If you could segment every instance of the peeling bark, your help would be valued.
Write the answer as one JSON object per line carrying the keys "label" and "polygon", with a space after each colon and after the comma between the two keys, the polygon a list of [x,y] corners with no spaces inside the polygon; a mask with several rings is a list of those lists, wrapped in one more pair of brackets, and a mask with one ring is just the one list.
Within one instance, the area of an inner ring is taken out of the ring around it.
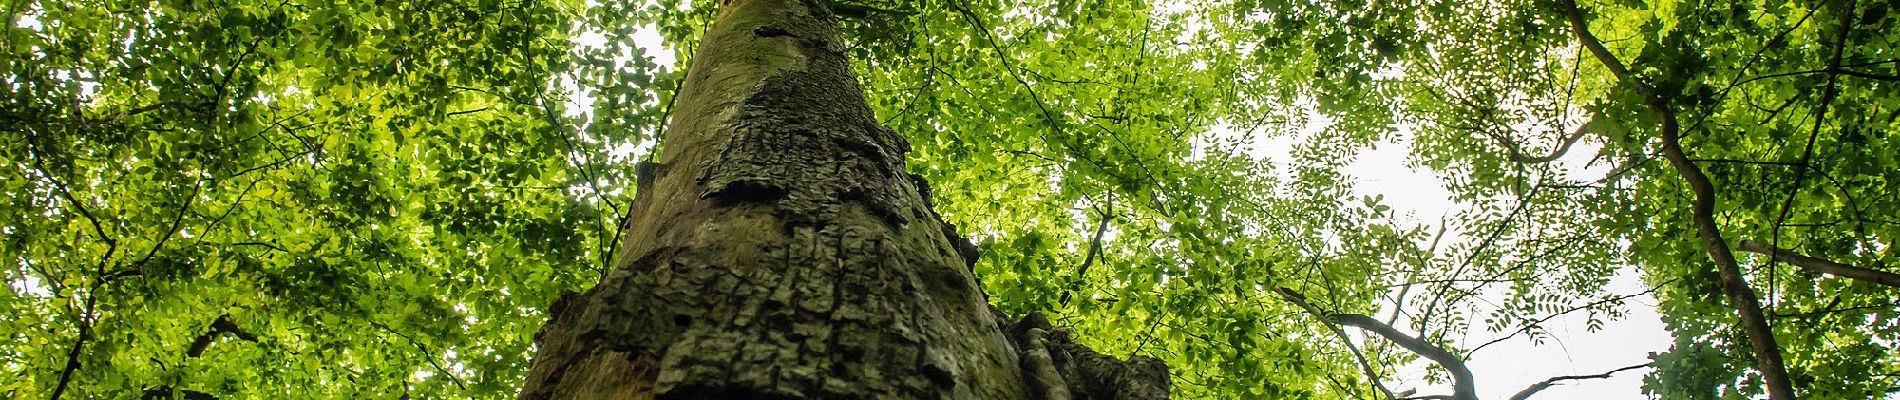
{"label": "peeling bark", "polygon": [[[538,348],[522,399],[735,399],[1034,399],[1019,349],[986,302],[970,269],[976,253],[928,205],[928,188],[904,170],[903,157],[910,147],[903,137],[876,123],[842,51],[844,43],[823,4],[812,0],[739,0],[726,3],[705,35],[683,87],[657,163],[639,167],[639,191],[615,267],[588,293],[564,297],[551,307],[552,319],[537,336]],[[1151,359],[1125,363],[1082,349],[1057,331],[1038,340],[1077,398],[1166,398],[1166,368]]]}

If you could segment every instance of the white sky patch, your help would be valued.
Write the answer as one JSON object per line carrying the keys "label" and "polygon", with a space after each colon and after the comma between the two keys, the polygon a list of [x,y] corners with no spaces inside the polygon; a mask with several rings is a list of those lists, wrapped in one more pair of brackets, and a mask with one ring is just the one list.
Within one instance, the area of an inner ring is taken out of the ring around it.
{"label": "white sky patch", "polygon": [[44,284],[41,278],[32,274],[22,273],[18,275],[19,279],[11,282],[13,289],[16,293],[23,293],[31,295],[32,297],[49,298],[52,296],[52,292],[48,286]]}
{"label": "white sky patch", "polygon": [[20,10],[12,23],[15,26],[29,30],[37,31],[44,27],[39,19],[40,11],[30,4],[25,4],[26,9]]}
{"label": "white sky patch", "polygon": [[[1654,308],[1656,301],[1645,294],[1627,299],[1624,307],[1627,312],[1623,319],[1607,322],[1596,332],[1587,331],[1588,312],[1576,312],[1541,323],[1550,336],[1541,344],[1535,344],[1528,335],[1519,335],[1486,348],[1467,359],[1481,399],[1504,399],[1529,386],[1554,376],[1595,374],[1648,362],[1648,353],[1666,351],[1672,341]],[[1410,133],[1402,130],[1399,141],[1382,143],[1372,150],[1363,152],[1345,169],[1354,180],[1354,193],[1360,195],[1383,196],[1402,219],[1411,218],[1414,223],[1435,224],[1444,217],[1468,210],[1468,206],[1452,202],[1446,182],[1426,169],[1408,166],[1406,160],[1411,152]],[[1573,381],[1543,390],[1535,398],[1540,400],[1645,398],[1640,388],[1647,369],[1621,372],[1611,378]],[[1421,360],[1400,370],[1401,376],[1388,379],[1387,385],[1397,391],[1416,387],[1420,394],[1449,394],[1451,390],[1448,384],[1428,384],[1424,378],[1428,361]],[[1556,162],[1563,163],[1573,176],[1599,177],[1609,171],[1608,162],[1587,165],[1597,150],[1595,145],[1580,142]],[[1617,295],[1640,293],[1646,290],[1635,267],[1624,267],[1613,277],[1604,292]],[[1490,332],[1481,324],[1470,324],[1460,346],[1476,346],[1510,332]],[[1501,304],[1508,298],[1504,290],[1493,290],[1471,302]],[[1439,248],[1448,248],[1463,236],[1449,231]],[[1467,308],[1475,317],[1490,310]]]}
{"label": "white sky patch", "polygon": [[[1625,300],[1625,318],[1604,323],[1595,333],[1588,330],[1588,312],[1576,312],[1541,323],[1549,335],[1538,345],[1527,335],[1519,335],[1482,349],[1467,360],[1481,399],[1505,399],[1527,387],[1555,376],[1596,374],[1649,361],[1648,353],[1668,350],[1671,340],[1654,308],[1656,301],[1646,294]],[[1384,204],[1393,208],[1397,223],[1435,225],[1471,208],[1453,201],[1448,183],[1426,168],[1407,162],[1412,150],[1410,140],[1412,127],[1401,125],[1393,141],[1382,142],[1356,154],[1342,172],[1351,180],[1354,196],[1383,196]],[[1274,170],[1284,171],[1298,161],[1292,151],[1311,136],[1323,134],[1331,122],[1308,98],[1293,105],[1307,114],[1286,122],[1293,127],[1262,126],[1257,132],[1241,132],[1230,126],[1214,127],[1207,142],[1240,139],[1239,150],[1260,162],[1273,164]],[[1540,400],[1645,398],[1641,390],[1642,378],[1649,369],[1620,372],[1611,378],[1571,381],[1546,389],[1533,398]],[[1591,163],[1601,145],[1581,140],[1557,161],[1570,177],[1594,180],[1610,172],[1609,162]],[[1385,377],[1384,383],[1395,391],[1418,389],[1417,395],[1450,394],[1450,384],[1431,384],[1425,379],[1429,361],[1422,359],[1401,367],[1396,376]],[[1635,267],[1621,268],[1603,291],[1613,295],[1637,294],[1646,290]],[[1490,332],[1481,324],[1471,324],[1455,343],[1461,347],[1477,346],[1511,332]],[[1509,292],[1500,287],[1471,300],[1463,310],[1476,317],[1490,311],[1484,304],[1504,304]],[[1457,232],[1447,231],[1438,248],[1445,249],[1466,238]],[[1569,128],[1584,122],[1580,111],[1564,122]],[[1516,132],[1534,131],[1530,126],[1518,126]],[[1390,315],[1393,311],[1388,303],[1380,314]],[[1368,336],[1354,331],[1355,338]]]}
{"label": "white sky patch", "polygon": [[[671,70],[677,67],[678,60],[673,50],[667,48],[662,37],[653,25],[645,25],[636,29],[633,34],[634,46],[615,55],[612,61],[615,65],[628,65],[637,57],[650,57],[661,71]],[[590,91],[584,89],[570,76],[557,77],[557,85],[569,95],[566,101],[566,117],[584,120],[593,114],[594,96]],[[649,154],[654,148],[660,138],[651,138],[634,143],[617,143],[607,149],[608,159],[620,162],[632,162],[638,156]],[[607,37],[602,31],[590,29],[577,34],[569,40],[578,48],[602,48],[607,45]],[[568,189],[571,195],[590,198],[595,189],[590,185],[584,183]],[[660,91],[672,89],[655,84],[642,90],[652,93],[651,99],[658,101]],[[616,186],[604,189],[604,194],[617,196],[623,192],[623,187]],[[596,140],[587,136],[584,128],[580,133],[582,140]],[[594,7],[594,1],[588,1],[589,7]],[[670,117],[668,121],[661,121],[662,126],[670,122]]]}

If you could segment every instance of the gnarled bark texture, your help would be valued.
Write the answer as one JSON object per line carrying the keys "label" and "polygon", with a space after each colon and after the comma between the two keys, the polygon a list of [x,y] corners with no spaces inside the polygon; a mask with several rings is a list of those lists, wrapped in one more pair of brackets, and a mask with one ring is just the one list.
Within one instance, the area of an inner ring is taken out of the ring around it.
{"label": "gnarled bark texture", "polygon": [[[928,205],[928,188],[904,171],[905,138],[876,123],[842,51],[844,43],[824,6],[810,0],[739,0],[727,2],[703,39],[679,98],[659,164],[642,164],[639,192],[615,268],[586,294],[564,297],[552,307],[553,318],[537,336],[538,352],[521,398],[710,399],[1042,399],[1052,386],[1078,387],[1071,398],[1108,399],[1164,398],[1168,387],[1165,367],[1150,359],[1125,364],[1075,345],[1060,334],[1004,335],[1004,325],[985,302],[969,268],[976,254]],[[1020,349],[1030,347],[1048,355],[1024,358]]]}

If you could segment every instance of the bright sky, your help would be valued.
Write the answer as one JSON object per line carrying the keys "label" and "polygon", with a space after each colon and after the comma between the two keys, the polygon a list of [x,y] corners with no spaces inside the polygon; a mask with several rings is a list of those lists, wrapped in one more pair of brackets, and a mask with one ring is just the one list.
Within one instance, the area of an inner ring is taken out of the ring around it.
{"label": "bright sky", "polygon": [[[1666,351],[1671,340],[1654,308],[1655,300],[1647,295],[1631,298],[1626,304],[1627,318],[1607,323],[1597,332],[1587,331],[1583,312],[1556,318],[1544,324],[1552,336],[1540,346],[1523,336],[1500,342],[1472,355],[1467,365],[1472,371],[1482,399],[1504,399],[1529,386],[1554,376],[1595,374],[1647,362],[1648,353]],[[1365,195],[1383,194],[1396,211],[1412,214],[1414,223],[1436,223],[1442,215],[1459,211],[1440,179],[1427,171],[1407,167],[1404,162],[1410,150],[1409,143],[1385,143],[1375,150],[1359,154],[1359,160],[1350,166],[1347,172],[1356,178],[1355,189]],[[1531,398],[1539,400],[1642,399],[1641,385],[1646,369],[1622,372],[1608,379],[1578,380],[1547,388]],[[1423,361],[1409,378],[1387,384],[1395,390],[1417,387],[1420,394],[1450,394],[1449,385],[1428,385],[1423,378]],[[1625,268],[1606,289],[1609,293],[1632,294],[1645,290],[1633,268]],[[1557,162],[1569,163],[1578,171],[1597,149],[1581,142]],[[1503,335],[1475,326],[1466,333],[1465,346],[1475,346]],[[1492,301],[1502,302],[1502,295]]]}

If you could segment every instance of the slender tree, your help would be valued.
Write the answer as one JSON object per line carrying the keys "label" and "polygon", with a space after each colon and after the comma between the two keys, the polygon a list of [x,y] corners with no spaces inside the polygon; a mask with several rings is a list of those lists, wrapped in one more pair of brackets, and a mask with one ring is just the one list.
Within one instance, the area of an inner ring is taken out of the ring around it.
{"label": "slender tree", "polygon": [[1024,324],[1010,337],[987,305],[969,268],[975,253],[930,207],[928,187],[905,172],[903,156],[910,148],[903,137],[876,123],[843,52],[843,41],[825,5],[807,0],[739,0],[725,3],[704,37],[683,87],[659,162],[641,166],[639,191],[615,267],[589,292],[560,300],[538,338],[539,349],[521,398],[893,398],[1016,399],[1082,397],[1157,398],[1166,396],[1166,375],[1156,362],[1122,364],[1064,343],[1043,324]]}

